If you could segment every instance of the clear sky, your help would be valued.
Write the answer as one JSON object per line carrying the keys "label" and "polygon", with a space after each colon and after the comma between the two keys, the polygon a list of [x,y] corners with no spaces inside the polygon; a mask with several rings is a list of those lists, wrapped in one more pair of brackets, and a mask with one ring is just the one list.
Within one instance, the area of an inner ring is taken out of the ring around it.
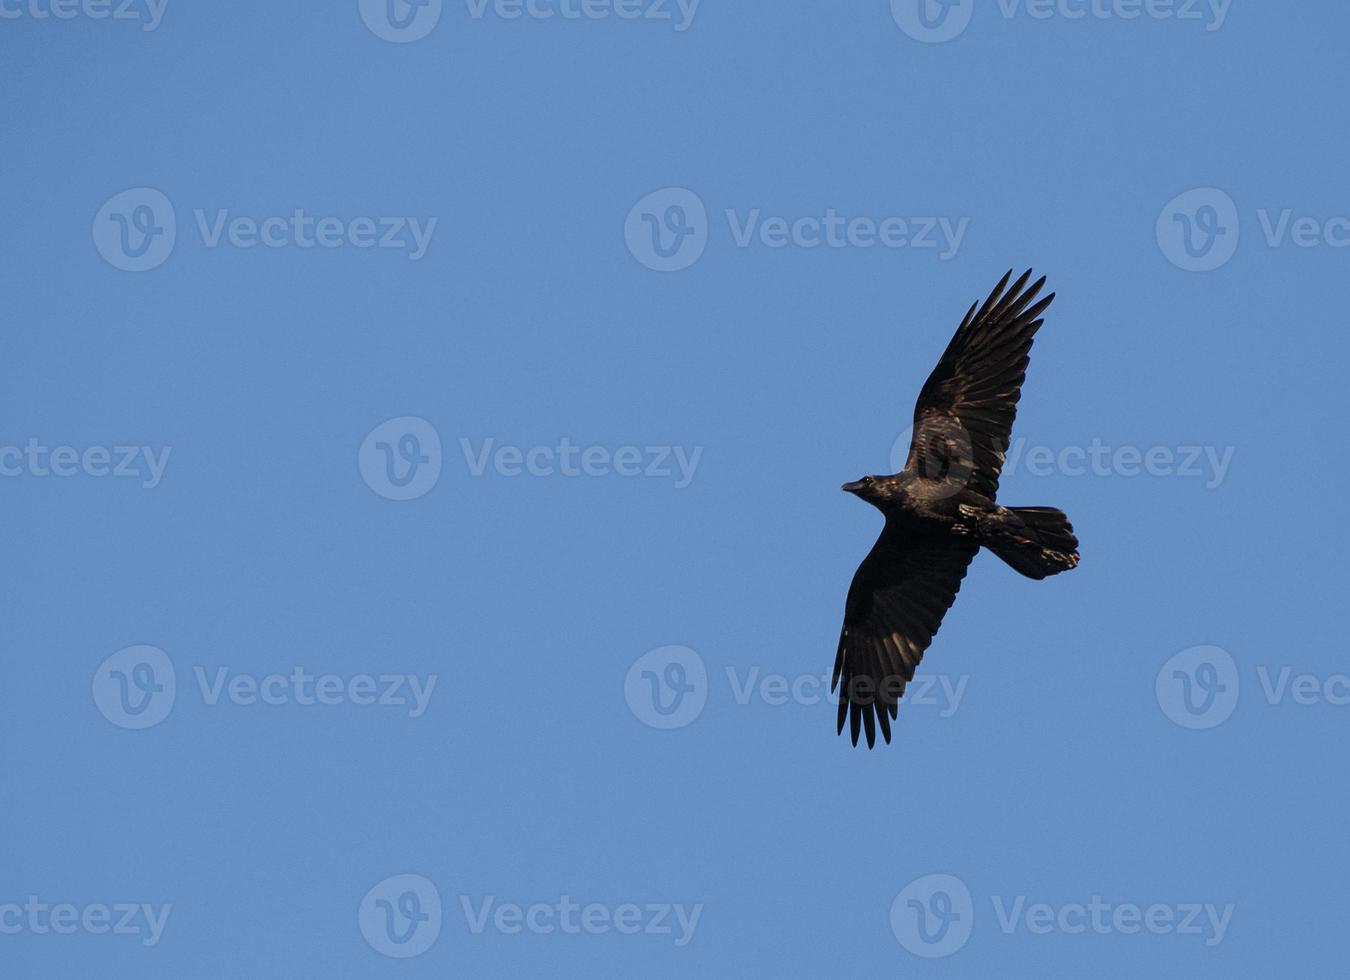
{"label": "clear sky", "polygon": [[[790,4],[765,0],[445,0],[314,4],[0,0],[4,382],[0,392],[0,506],[4,515],[0,974],[14,978],[696,976],[1332,976],[1350,959],[1344,751],[1349,717],[1341,513],[1350,214],[1344,4],[1103,0]],[[1000,500],[1064,508],[1081,537],[1081,567],[1037,584],[980,555],[901,709],[894,743],[869,752],[838,738],[826,692],[847,585],[882,521],[838,485],[888,468],[919,388],[965,310],[1009,268],[1033,265],[1060,294],[1036,343]]]}

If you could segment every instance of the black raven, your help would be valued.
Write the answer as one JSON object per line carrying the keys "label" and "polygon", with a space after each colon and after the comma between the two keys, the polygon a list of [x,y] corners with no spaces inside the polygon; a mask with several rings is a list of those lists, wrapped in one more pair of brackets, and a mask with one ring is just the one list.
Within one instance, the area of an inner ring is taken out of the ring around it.
{"label": "black raven", "polygon": [[1027,578],[1042,579],[1078,565],[1077,540],[1065,513],[1049,507],[1004,508],[994,501],[1034,337],[1055,294],[1033,303],[1045,283],[1044,276],[1029,287],[1030,269],[1009,288],[1010,270],[982,304],[973,304],[917,397],[909,456],[899,475],[866,477],[841,487],[879,508],[887,519],[879,538],[854,575],[847,597],[831,690],[841,683],[837,731],[848,721],[854,746],[863,728],[869,748],[874,745],[877,725],[888,744],[899,700],[960,587],[970,562],[982,544]]}

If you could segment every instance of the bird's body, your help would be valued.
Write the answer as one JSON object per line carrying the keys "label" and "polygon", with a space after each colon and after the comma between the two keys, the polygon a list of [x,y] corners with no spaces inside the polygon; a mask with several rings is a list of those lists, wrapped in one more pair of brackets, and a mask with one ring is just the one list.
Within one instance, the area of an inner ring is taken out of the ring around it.
{"label": "bird's body", "polygon": [[981,547],[987,547],[1024,576],[1040,579],[1077,566],[1077,541],[1065,514],[1051,507],[1008,508],[996,502],[998,482],[1034,335],[1054,294],[1032,305],[1045,279],[1025,289],[1030,271],[1004,293],[1012,274],[1006,275],[983,305],[972,306],[919,395],[914,414],[913,440],[905,467],[896,475],[867,477],[842,487],[879,508],[887,521],[874,547],[858,568],[849,590],[834,673],[834,684],[840,683],[839,731],[848,719],[854,745],[863,730],[871,747],[879,724],[886,742],[902,693],[956,595],[969,563]]}
{"label": "bird's body", "polygon": [[974,515],[997,509],[995,502],[967,488],[953,490],[947,482],[903,471],[893,476],[868,478],[848,486],[850,490],[872,503],[890,520],[912,523],[916,528],[927,527],[939,533],[972,527]]}

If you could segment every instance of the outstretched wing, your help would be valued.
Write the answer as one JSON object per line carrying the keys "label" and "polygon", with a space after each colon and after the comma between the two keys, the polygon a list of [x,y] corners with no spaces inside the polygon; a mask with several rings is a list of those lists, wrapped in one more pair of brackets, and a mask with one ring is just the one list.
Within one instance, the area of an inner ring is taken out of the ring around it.
{"label": "outstretched wing", "polygon": [[1053,293],[1032,305],[1045,282],[1044,276],[1029,287],[1030,269],[1009,288],[1010,270],[983,303],[972,306],[919,394],[914,412],[913,435],[905,470],[934,479],[945,479],[991,499],[995,497],[1035,333],[1044,322],[1040,317],[1054,299]]}
{"label": "outstretched wing", "polygon": [[838,731],[842,733],[845,719],[849,719],[852,742],[856,746],[861,728],[865,729],[867,745],[873,747],[878,721],[884,740],[890,743],[890,720],[897,716],[898,701],[957,594],[969,564],[980,546],[964,539],[923,537],[889,522],[856,572],[849,590],[831,689],[839,688]]}

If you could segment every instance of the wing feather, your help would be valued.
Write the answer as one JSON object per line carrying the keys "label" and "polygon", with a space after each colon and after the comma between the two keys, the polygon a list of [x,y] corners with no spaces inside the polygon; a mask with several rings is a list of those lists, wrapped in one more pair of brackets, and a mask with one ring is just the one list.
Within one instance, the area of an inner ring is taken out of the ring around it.
{"label": "wing feather", "polygon": [[849,590],[831,687],[839,690],[838,730],[848,722],[853,745],[864,735],[870,748],[874,745],[878,726],[885,742],[891,741],[890,720],[897,716],[898,702],[955,597],[978,546],[964,539],[924,537],[890,522],[858,569]]}
{"label": "wing feather", "polygon": [[1036,301],[1045,283],[1044,276],[1029,285],[1030,269],[1009,286],[1011,270],[982,303],[971,307],[922,389],[915,405],[912,442],[904,471],[948,481],[994,500],[1010,439],[1035,333],[1043,323],[1041,316],[1054,300],[1054,293]]}

